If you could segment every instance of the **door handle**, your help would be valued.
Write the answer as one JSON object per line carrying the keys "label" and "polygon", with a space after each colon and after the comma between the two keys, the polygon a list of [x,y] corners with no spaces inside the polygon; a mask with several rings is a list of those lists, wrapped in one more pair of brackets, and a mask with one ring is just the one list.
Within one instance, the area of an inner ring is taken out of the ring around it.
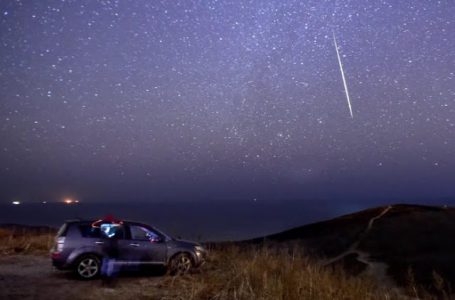
{"label": "door handle", "polygon": [[95,244],[100,245],[104,244],[104,242],[102,241],[96,241]]}
{"label": "door handle", "polygon": [[134,247],[138,247],[141,246],[137,243],[131,243],[129,245]]}

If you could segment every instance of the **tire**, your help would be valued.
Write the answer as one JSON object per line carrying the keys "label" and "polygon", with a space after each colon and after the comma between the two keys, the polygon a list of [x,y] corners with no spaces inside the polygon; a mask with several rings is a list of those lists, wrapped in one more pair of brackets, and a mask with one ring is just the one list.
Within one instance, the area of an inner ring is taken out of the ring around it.
{"label": "tire", "polygon": [[193,266],[193,261],[189,253],[180,253],[176,255],[170,260],[168,271],[169,271],[169,275],[173,276],[178,275],[183,275],[187,274],[192,270]]}
{"label": "tire", "polygon": [[79,279],[85,280],[88,280],[93,279],[99,276],[101,269],[101,264],[100,260],[97,256],[89,254],[88,255],[84,255],[80,257],[75,265],[75,269],[74,270]]}

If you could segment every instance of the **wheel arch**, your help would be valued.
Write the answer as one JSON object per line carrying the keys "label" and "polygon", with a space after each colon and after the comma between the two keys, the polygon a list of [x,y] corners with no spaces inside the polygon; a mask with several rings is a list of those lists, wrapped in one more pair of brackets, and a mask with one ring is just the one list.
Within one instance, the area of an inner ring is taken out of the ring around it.
{"label": "wheel arch", "polygon": [[182,254],[187,254],[189,255],[193,265],[193,267],[196,263],[196,259],[195,254],[190,251],[182,249],[179,249],[170,255],[167,261],[166,265],[169,266],[170,263],[177,255]]}
{"label": "wheel arch", "polygon": [[[83,253],[76,258],[73,263],[72,268],[73,272],[77,275],[79,279],[84,280],[90,280],[100,276],[101,272],[102,265],[101,256],[96,253],[91,252],[91,253],[87,252]],[[80,263],[87,259],[91,260],[96,262],[96,268],[94,272],[93,273],[91,267],[87,267],[87,265],[80,265]],[[86,272],[87,271],[91,272],[88,276],[86,276],[82,273]],[[83,271],[79,270],[80,266],[82,266]]]}
{"label": "wheel arch", "polygon": [[94,252],[82,252],[74,256],[71,262],[71,267],[75,268],[77,264],[83,257],[88,256],[95,256],[99,261],[101,265],[103,257],[100,253]]}

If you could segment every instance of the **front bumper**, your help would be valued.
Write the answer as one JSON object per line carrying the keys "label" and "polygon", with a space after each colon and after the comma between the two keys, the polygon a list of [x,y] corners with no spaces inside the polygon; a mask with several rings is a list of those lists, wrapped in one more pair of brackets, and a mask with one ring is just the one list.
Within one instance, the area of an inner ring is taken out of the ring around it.
{"label": "front bumper", "polygon": [[198,267],[205,263],[207,259],[207,251],[196,250],[195,253],[195,266]]}

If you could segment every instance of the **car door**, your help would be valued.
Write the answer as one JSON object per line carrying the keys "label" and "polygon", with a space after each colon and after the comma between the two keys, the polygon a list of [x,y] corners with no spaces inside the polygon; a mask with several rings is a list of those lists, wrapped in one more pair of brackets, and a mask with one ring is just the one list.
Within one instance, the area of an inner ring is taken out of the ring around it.
{"label": "car door", "polygon": [[129,235],[129,239],[125,240],[126,244],[122,247],[121,260],[127,261],[132,264],[164,264],[166,257],[166,246],[165,239],[148,227],[140,224],[128,224]]}
{"label": "car door", "polygon": [[126,238],[126,229],[124,225],[120,224],[104,223],[99,223],[96,228],[92,226],[91,235],[99,237],[93,242],[98,246],[98,250],[102,255],[106,255],[117,260],[122,260],[121,253],[128,249],[127,246],[129,242]]}

